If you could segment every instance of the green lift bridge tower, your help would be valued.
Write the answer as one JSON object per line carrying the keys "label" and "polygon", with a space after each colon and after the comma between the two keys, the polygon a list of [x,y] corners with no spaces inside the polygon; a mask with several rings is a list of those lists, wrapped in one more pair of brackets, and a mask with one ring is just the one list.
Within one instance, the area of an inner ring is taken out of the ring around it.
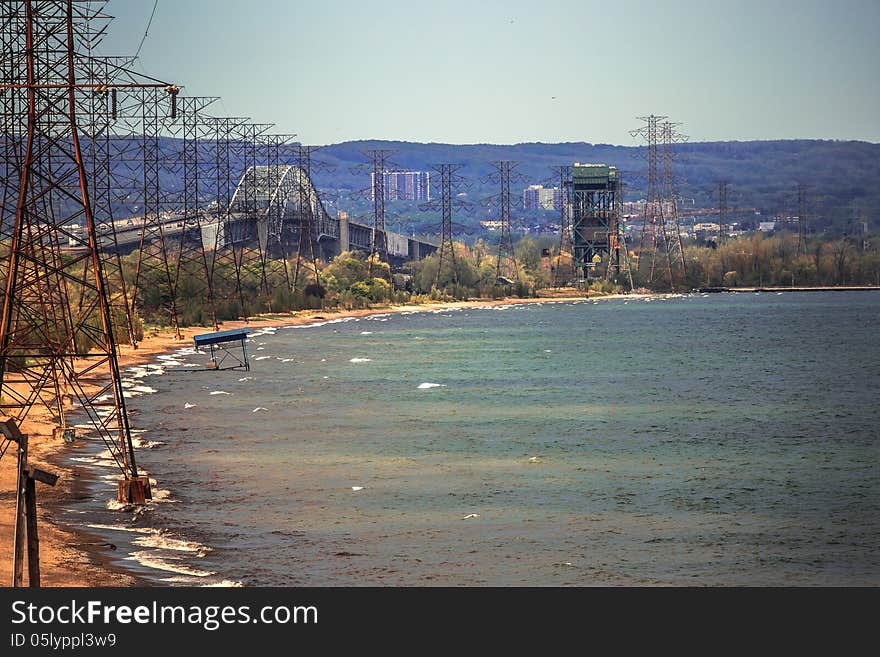
{"label": "green lift bridge tower", "polygon": [[600,164],[585,164],[575,163],[571,171],[569,194],[572,217],[572,235],[574,267],[585,279],[598,278],[595,272],[603,254],[609,254],[609,272],[612,265],[619,274],[620,266],[620,253],[618,237],[619,224],[618,199],[620,184],[619,172],[616,167]]}

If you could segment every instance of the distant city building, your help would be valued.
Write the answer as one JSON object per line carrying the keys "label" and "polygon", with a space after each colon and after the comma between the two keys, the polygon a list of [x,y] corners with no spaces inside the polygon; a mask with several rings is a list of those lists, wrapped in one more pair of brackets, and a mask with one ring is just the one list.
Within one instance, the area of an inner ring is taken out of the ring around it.
{"label": "distant city building", "polygon": [[764,232],[769,232],[774,230],[776,225],[776,221],[763,221],[758,224],[758,230]]}
{"label": "distant city building", "polygon": [[538,209],[549,210],[559,209],[561,205],[561,191],[558,187],[546,188],[541,185],[531,185],[523,191],[523,207],[527,210],[534,210]]}
{"label": "distant city building", "polygon": [[[405,171],[403,172],[384,172],[384,196],[386,201],[404,200],[431,201],[430,188],[430,172],[414,171]],[[371,201],[375,195],[375,174],[371,173]]]}

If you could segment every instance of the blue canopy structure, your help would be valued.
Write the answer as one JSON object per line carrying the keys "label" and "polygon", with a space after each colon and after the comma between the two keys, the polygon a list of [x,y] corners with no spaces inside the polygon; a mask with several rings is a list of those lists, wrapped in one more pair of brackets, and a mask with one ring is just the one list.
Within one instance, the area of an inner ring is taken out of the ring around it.
{"label": "blue canopy structure", "polygon": [[[196,335],[194,337],[194,342],[197,349],[208,347],[211,358],[212,370],[240,369],[250,370],[246,346],[247,337],[250,332],[249,329],[243,328]],[[240,344],[241,356],[233,352],[223,345],[236,342]],[[232,365],[222,366],[227,360],[232,360]]]}

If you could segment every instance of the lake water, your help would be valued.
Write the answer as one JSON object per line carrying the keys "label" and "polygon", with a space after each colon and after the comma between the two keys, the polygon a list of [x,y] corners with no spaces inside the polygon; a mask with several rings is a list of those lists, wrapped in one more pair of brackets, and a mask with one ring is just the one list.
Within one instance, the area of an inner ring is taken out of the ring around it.
{"label": "lake water", "polygon": [[249,343],[252,371],[195,372],[207,357],[186,349],[152,367],[129,370],[132,422],[139,430],[139,462],[157,482],[157,502],[136,515],[111,503],[114,479],[88,442],[71,452],[80,468],[90,473],[95,499],[66,508],[66,521],[89,527],[117,545],[118,561],[161,584],[328,585],[847,585],[880,584],[880,452],[880,343],[880,294],[872,292],[689,295],[663,299],[541,304],[376,316],[305,327],[256,331]]}

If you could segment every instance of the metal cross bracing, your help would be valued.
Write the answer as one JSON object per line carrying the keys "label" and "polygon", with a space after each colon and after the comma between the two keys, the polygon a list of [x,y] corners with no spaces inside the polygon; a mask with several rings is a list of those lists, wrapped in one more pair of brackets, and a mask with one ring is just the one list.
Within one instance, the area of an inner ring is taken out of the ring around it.
{"label": "metal cross bracing", "polygon": [[646,141],[647,177],[646,198],[644,204],[637,267],[641,270],[647,266],[646,283],[653,283],[656,273],[658,256],[662,257],[671,290],[675,288],[675,273],[685,276],[683,249],[677,217],[673,169],[674,153],[673,144],[687,139],[674,130],[677,125],[665,120],[665,116],[650,115],[638,118],[646,124],[630,133],[633,137],[641,137]]}
{"label": "metal cross bracing", "polygon": [[289,173],[293,168],[294,159],[291,151],[295,135],[277,134],[266,134],[258,136],[263,155],[264,184],[266,185],[266,206],[263,219],[266,225],[266,239],[265,250],[267,257],[280,259],[285,289],[292,292],[294,287],[289,268],[289,254],[284,232],[286,204],[277,202],[276,197],[283,194],[288,196],[294,184],[286,182]]}
{"label": "metal cross bracing", "polygon": [[726,181],[719,181],[719,234],[718,239],[719,243],[725,239],[728,226],[728,214],[729,208],[728,203],[729,183]]}
{"label": "metal cross bracing", "polygon": [[373,205],[372,235],[368,269],[368,276],[372,276],[374,261],[389,262],[387,238],[385,231],[385,174],[391,166],[390,158],[394,151],[383,149],[372,149],[363,153],[370,159],[371,169],[371,194]]}
{"label": "metal cross bracing", "polygon": [[[94,42],[98,2],[20,0],[2,3],[0,25],[4,45],[3,78],[0,84],[0,109],[4,124],[3,170],[6,181],[3,203],[3,237],[9,240],[3,268],[5,277],[0,336],[0,409],[20,422],[38,405],[44,406],[63,428],[63,397],[70,399],[105,445],[124,476],[119,488],[120,500],[140,501],[149,496],[149,483],[139,475],[133,451],[117,357],[107,282],[99,249],[99,240],[89,168],[104,165],[104,155],[94,144],[90,153],[81,138],[80,121],[92,124],[93,116],[84,108],[80,96],[125,88],[177,89],[168,83],[142,79],[122,83],[110,78],[96,86],[96,73],[83,72],[83,43]],[[104,129],[99,126],[84,138],[97,143]],[[62,245],[84,245],[72,254],[62,253]],[[8,450],[9,441],[3,440],[0,456]]]}
{"label": "metal cross bracing", "polygon": [[125,220],[139,223],[139,236],[134,275],[130,290],[130,313],[133,317],[140,306],[161,307],[168,323],[174,329],[177,339],[181,339],[180,324],[172,270],[172,244],[166,233],[166,190],[162,180],[172,175],[176,154],[164,151],[161,139],[164,117],[171,115],[171,106],[166,91],[154,88],[138,88],[122,94],[117,111],[119,123],[118,128],[126,135],[120,142],[120,148],[113,158],[115,163],[120,165],[116,183],[119,192],[128,191],[125,197],[129,216]]}
{"label": "metal cross bracing", "polygon": [[[252,220],[259,212],[261,204],[259,195],[260,183],[257,166],[261,159],[258,138],[272,128],[274,124],[261,124],[246,122],[235,127],[235,138],[230,142],[232,158],[240,164],[242,172],[237,186],[230,201],[230,211],[223,229],[229,249],[216,252],[216,257],[221,258],[227,250],[232,257],[239,280],[243,280],[244,275],[257,276],[259,295],[263,301],[243,306],[242,311],[245,318],[252,314],[251,310],[272,311],[272,287],[269,280],[267,245],[268,236],[266,223]],[[245,242],[256,240],[256,248],[245,246]]]}
{"label": "metal cross bracing", "polygon": [[237,243],[232,235],[230,207],[235,188],[234,172],[232,158],[232,146],[238,126],[247,122],[248,118],[236,117],[204,117],[204,143],[208,150],[203,161],[206,165],[205,178],[209,186],[208,196],[212,199],[208,211],[209,223],[213,231],[213,246],[209,260],[210,278],[218,307],[222,304],[225,315],[245,318],[247,314]]}
{"label": "metal cross bracing", "polygon": [[806,255],[807,251],[808,215],[807,186],[802,183],[797,183],[797,190],[798,218],[798,241],[796,255]]}
{"label": "metal cross bracing", "polygon": [[[92,183],[93,212],[100,243],[100,254],[109,296],[108,301],[110,305],[118,339],[137,347],[137,338],[127,286],[123,273],[122,256],[117,235],[115,218],[116,206],[116,191],[112,167],[114,146],[111,134],[114,128],[118,112],[118,89],[105,86],[107,81],[134,81],[126,72],[126,67],[132,63],[132,59],[127,57],[103,58],[88,56],[81,63],[84,79],[94,83],[96,92],[78,95],[78,113],[82,118],[78,123],[83,137],[83,148],[89,176]],[[82,243],[72,242],[68,246],[74,248],[87,248],[87,241],[83,238]]]}
{"label": "metal cross bracing", "polygon": [[614,214],[617,231],[612,237],[615,256],[613,260],[614,265],[612,268],[612,258],[608,257],[608,265],[604,275],[606,279],[615,278],[620,275],[621,270],[625,268],[630,291],[635,289],[632,272],[632,261],[629,256],[629,248],[626,242],[626,228],[623,224],[623,199],[627,185],[622,178],[622,172],[617,182],[617,188],[614,195]]}
{"label": "metal cross bracing", "polygon": [[658,124],[665,116],[650,115],[645,117],[638,117],[645,125],[629,133],[634,137],[642,137],[646,143],[645,155],[647,160],[646,197],[643,208],[638,257],[638,269],[642,269],[645,263],[645,251],[650,253],[650,266],[647,278],[648,283],[653,280],[656,263],[656,253],[658,245],[658,218],[661,214],[659,207],[660,203],[660,189],[658,168],[659,152],[659,145]]}
{"label": "metal cross bracing", "polygon": [[666,258],[671,290],[675,290],[675,278],[674,273],[680,275],[682,279],[686,276],[686,266],[681,235],[678,211],[678,199],[676,187],[676,180],[673,167],[675,156],[674,144],[687,141],[688,137],[678,132],[675,128],[682,124],[665,121],[661,123],[661,138],[663,142],[663,191],[661,205],[661,216],[663,223],[663,236],[666,253]]}
{"label": "metal cross bracing", "polygon": [[[629,132],[634,137],[642,137],[646,143],[645,156],[647,160],[646,194],[643,209],[642,223],[639,250],[641,255],[647,242],[648,246],[652,251],[656,250],[657,217],[659,213],[658,207],[660,198],[658,165],[659,155],[659,145],[658,124],[665,116],[650,115],[645,117],[638,117],[645,125]],[[640,257],[638,266],[642,266],[642,258]],[[652,260],[652,274],[654,265]]]}
{"label": "metal cross bracing", "polygon": [[634,291],[634,285],[631,262],[627,245],[626,232],[623,220],[624,197],[626,184],[623,180],[623,173],[618,171],[618,176],[612,208],[614,221],[616,229],[609,237],[609,256],[606,267],[606,280],[616,280],[623,269],[626,271],[630,289]]}
{"label": "metal cross bracing", "polygon": [[556,262],[553,272],[553,287],[559,287],[570,285],[576,276],[573,265],[573,254],[574,250],[571,231],[571,214],[570,191],[572,165],[559,165],[552,168],[558,180],[560,192],[559,216],[560,226],[560,237]]}
{"label": "metal cross bracing", "polygon": [[[244,121],[231,125],[232,133],[225,145],[226,156],[230,166],[230,173],[240,172],[231,179],[239,181],[229,199],[228,209],[222,224],[222,238],[214,252],[215,266],[234,269],[241,306],[239,315],[245,319],[256,312],[272,310],[272,292],[268,276],[267,237],[265,222],[253,221],[259,210],[259,181],[256,167],[259,156],[257,138],[271,128],[273,124],[261,124]],[[257,294],[246,303],[244,288],[255,277],[257,281]],[[257,242],[255,247],[248,246],[249,242]]]}
{"label": "metal cross bracing", "polygon": [[[571,225],[573,248],[573,266],[584,281],[599,278],[596,273],[603,256],[607,256],[608,269],[614,266],[614,272],[619,272],[619,250],[617,246],[617,237],[619,230],[619,203],[617,199],[620,177],[616,167],[600,164],[576,164],[571,170],[570,200],[572,208]],[[606,268],[606,277],[610,271]]]}
{"label": "metal cross bracing", "polygon": [[499,239],[498,252],[496,260],[496,283],[505,283],[509,281],[521,281],[520,271],[516,261],[515,250],[512,238],[511,229],[512,220],[510,186],[512,180],[523,181],[523,176],[514,172],[519,163],[512,161],[493,161],[492,165],[496,171],[485,178],[484,182],[497,184],[500,188],[499,194],[490,199],[490,203],[497,204],[499,211]]}
{"label": "metal cross bracing", "polygon": [[318,264],[318,257],[315,250],[315,244],[320,238],[320,230],[316,219],[326,214],[320,197],[314,187],[312,175],[313,167],[322,168],[326,166],[322,163],[316,163],[311,155],[321,147],[297,144],[294,149],[296,161],[298,165],[297,177],[298,183],[297,195],[299,220],[298,227],[297,253],[295,267],[294,284],[298,290],[303,291],[305,286],[301,284],[300,277],[303,258],[307,256],[307,263],[311,268],[315,283],[320,284],[320,278]]}
{"label": "metal cross bracing", "polygon": [[441,218],[440,227],[441,241],[437,251],[438,257],[437,269],[433,281],[433,288],[444,291],[450,284],[457,286],[460,282],[453,238],[454,234],[453,211],[454,207],[469,207],[468,203],[461,201],[454,200],[455,191],[463,184],[464,178],[457,173],[464,165],[451,163],[433,164],[432,169],[440,178],[440,196],[420,206],[422,211],[440,211]]}
{"label": "metal cross bracing", "polygon": [[[209,323],[216,332],[219,328],[210,261],[214,243],[206,244],[205,228],[207,221],[204,213],[205,193],[209,191],[211,179],[205,163],[210,154],[204,146],[203,140],[205,123],[203,112],[219,99],[215,97],[178,97],[176,119],[167,118],[164,123],[165,133],[180,139],[180,148],[177,152],[176,167],[172,159],[171,167],[176,177],[182,184],[174,194],[166,195],[166,208],[177,221],[175,225],[176,243],[172,243],[170,257],[172,263],[171,294],[174,299],[184,297],[201,301],[202,316],[187,317],[187,323]],[[181,290],[181,284],[185,286],[186,290]]]}

